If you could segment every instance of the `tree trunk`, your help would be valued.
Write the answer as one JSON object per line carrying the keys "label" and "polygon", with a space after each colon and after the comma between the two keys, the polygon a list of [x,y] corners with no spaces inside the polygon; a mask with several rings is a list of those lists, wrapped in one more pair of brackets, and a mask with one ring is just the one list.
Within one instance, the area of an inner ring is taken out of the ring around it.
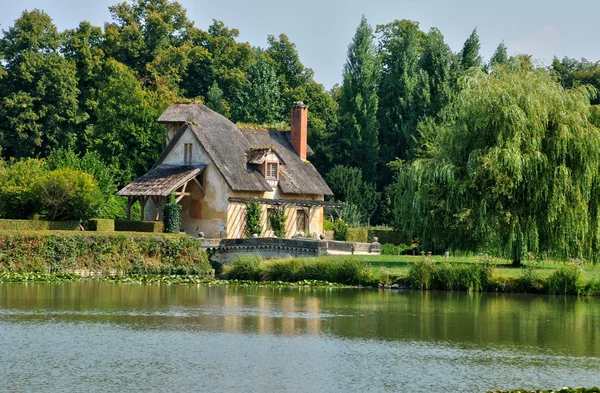
{"label": "tree trunk", "polygon": [[521,261],[520,257],[513,257],[512,264],[513,267],[521,267]]}

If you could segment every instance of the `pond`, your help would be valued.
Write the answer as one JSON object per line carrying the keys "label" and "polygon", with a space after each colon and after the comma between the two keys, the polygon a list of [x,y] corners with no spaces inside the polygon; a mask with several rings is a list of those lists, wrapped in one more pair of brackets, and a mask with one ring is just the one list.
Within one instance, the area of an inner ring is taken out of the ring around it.
{"label": "pond", "polygon": [[593,298],[440,292],[380,291],[370,289],[222,287],[117,283],[83,281],[62,283],[0,284],[0,391],[88,391],[315,392],[442,392],[481,392],[497,389],[600,385],[600,299]]}

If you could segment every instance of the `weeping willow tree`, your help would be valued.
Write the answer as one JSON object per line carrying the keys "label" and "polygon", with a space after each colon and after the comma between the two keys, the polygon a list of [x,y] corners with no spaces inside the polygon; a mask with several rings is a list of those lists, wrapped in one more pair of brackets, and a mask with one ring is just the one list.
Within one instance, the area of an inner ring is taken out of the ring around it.
{"label": "weeping willow tree", "polygon": [[538,255],[545,254],[559,258],[584,258],[595,261],[600,243],[599,199],[600,161],[600,131],[597,127],[597,108],[589,106],[590,98],[597,93],[590,87],[565,90],[544,69],[534,69],[525,58],[515,58],[511,63],[494,67],[490,73],[480,72],[462,80],[462,90],[438,122],[426,121],[419,125],[420,139],[416,159],[410,163],[398,161],[391,164],[397,171],[394,211],[396,226],[419,239],[424,249],[440,251],[447,249],[494,252],[511,258],[516,266],[527,253]]}

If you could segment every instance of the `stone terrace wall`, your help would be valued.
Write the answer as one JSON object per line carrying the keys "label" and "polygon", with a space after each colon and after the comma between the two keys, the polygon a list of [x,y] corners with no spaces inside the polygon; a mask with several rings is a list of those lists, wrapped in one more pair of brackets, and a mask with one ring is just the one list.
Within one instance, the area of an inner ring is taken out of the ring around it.
{"label": "stone terrace wall", "polygon": [[203,247],[207,248],[210,252],[214,252],[212,259],[213,261],[228,264],[235,255],[244,254],[257,254],[266,259],[281,258],[304,257],[314,257],[322,255],[341,254],[379,254],[379,243],[356,243],[326,240],[298,239],[268,238],[241,238],[239,239],[224,239],[220,240],[208,239],[203,240]]}

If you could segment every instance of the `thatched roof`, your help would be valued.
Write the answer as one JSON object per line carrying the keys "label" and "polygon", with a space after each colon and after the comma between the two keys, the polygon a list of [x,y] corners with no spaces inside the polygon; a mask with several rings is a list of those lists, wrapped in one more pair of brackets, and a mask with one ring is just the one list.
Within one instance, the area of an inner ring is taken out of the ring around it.
{"label": "thatched roof", "polygon": [[241,130],[231,121],[201,104],[173,104],[159,117],[158,122],[185,123],[180,129],[155,165],[155,169],[159,168],[175,143],[187,129],[191,129],[232,190],[237,191],[271,191],[272,188],[254,164],[262,160],[268,149],[276,152],[281,161],[279,186],[284,194],[303,194],[332,195],[331,191],[313,165],[307,161],[303,162],[293,148],[289,140],[289,131],[273,131]]}
{"label": "thatched roof", "polygon": [[180,187],[203,171],[206,165],[197,165],[193,166],[166,166],[153,168],[148,173],[129,184],[118,192],[117,195],[122,196],[137,196],[141,195],[150,196],[167,196],[173,191]]}
{"label": "thatched roof", "polygon": [[302,161],[290,143],[290,131],[272,131],[242,130],[242,132],[252,146],[273,146],[277,154],[285,164],[280,166],[280,173],[279,186],[282,192],[286,194],[303,194],[332,195],[332,192],[314,166],[308,161]]}
{"label": "thatched roof", "polygon": [[[245,153],[252,147],[237,126],[225,117],[201,104],[173,104],[159,118],[159,122],[187,122],[186,126],[194,132],[202,146],[232,189],[238,191],[268,191],[272,189],[261,173],[248,166]],[[169,146],[172,146],[179,135],[185,131],[183,127],[176,136]],[[159,166],[166,155],[164,153],[155,166]]]}

